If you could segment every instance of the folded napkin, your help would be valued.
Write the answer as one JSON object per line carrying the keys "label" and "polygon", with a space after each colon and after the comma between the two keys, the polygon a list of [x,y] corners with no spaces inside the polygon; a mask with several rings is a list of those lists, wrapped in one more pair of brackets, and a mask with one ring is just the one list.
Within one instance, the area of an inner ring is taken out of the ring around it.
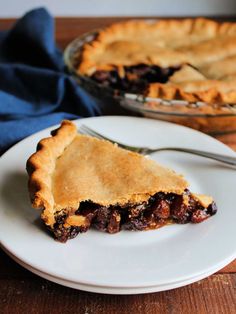
{"label": "folded napkin", "polygon": [[100,115],[100,108],[95,100],[90,96],[71,78],[64,71],[65,67],[62,54],[56,46],[54,38],[54,23],[53,19],[45,9],[41,8],[31,11],[21,18],[13,27],[10,31],[4,32],[0,32],[0,152],[2,152],[18,141],[35,132],[47,127],[58,123],[63,119],[74,119],[80,116],[86,117]]}

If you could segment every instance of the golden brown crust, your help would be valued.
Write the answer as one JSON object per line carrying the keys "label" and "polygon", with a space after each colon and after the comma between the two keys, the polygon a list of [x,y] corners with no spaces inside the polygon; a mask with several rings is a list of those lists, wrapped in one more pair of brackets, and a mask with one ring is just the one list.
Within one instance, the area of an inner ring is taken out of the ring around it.
{"label": "golden brown crust", "polygon": [[95,203],[106,206],[111,205],[123,205],[128,203],[135,204],[148,200],[150,196],[160,191],[165,192],[172,192],[178,194],[183,194],[188,185],[184,178],[178,175],[172,170],[162,167],[152,160],[138,154],[119,148],[108,141],[100,140],[87,136],[77,134],[76,126],[71,121],[63,121],[59,129],[52,133],[52,137],[41,140],[38,146],[37,152],[32,155],[27,162],[27,169],[29,176],[29,189],[33,207],[43,209],[42,217],[46,224],[52,226],[55,221],[54,216],[56,212],[64,209],[68,209],[73,213],[79,206],[80,202],[89,200]]}
{"label": "golden brown crust", "polygon": [[204,208],[208,208],[209,205],[213,203],[213,198],[210,196],[205,195],[201,194],[193,193],[191,194],[194,199],[201,204]]}
{"label": "golden brown crust", "polygon": [[218,23],[214,21],[201,18],[196,19],[172,20],[161,20],[157,22],[150,22],[133,20],[114,24],[100,31],[96,39],[90,43],[85,45],[83,50],[82,57],[79,67],[79,73],[89,75],[97,69],[104,69],[125,65],[133,65],[138,63],[153,64],[165,67],[187,63],[191,63],[194,65],[200,65],[225,58],[236,54],[236,23]]}
{"label": "golden brown crust", "polygon": [[28,184],[32,205],[34,208],[43,209],[42,216],[46,224],[51,225],[54,223],[54,215],[52,214],[54,210],[54,198],[52,194],[52,174],[54,170],[55,166],[55,162],[58,157],[62,154],[66,146],[69,145],[76,135],[77,134],[77,130],[74,124],[66,120],[62,122],[62,123],[59,129],[55,130],[52,137],[42,139],[39,143],[37,147],[37,151],[28,159],[26,167],[27,171],[29,175],[29,182]]}
{"label": "golden brown crust", "polygon": [[227,103],[236,102],[236,78],[230,81],[220,82],[216,80],[198,81],[186,81],[179,83],[169,83],[165,84],[157,83],[149,84],[146,93],[146,97],[159,98],[169,100],[175,99],[178,100],[185,100],[190,102],[194,102],[203,101],[210,104],[222,104]]}
{"label": "golden brown crust", "polygon": [[187,182],[173,171],[159,165],[154,161],[143,156],[120,148],[110,142],[78,134],[71,144],[67,148],[62,156],[58,159],[54,173],[53,184],[53,191],[56,209],[59,210],[66,207],[77,208],[80,202],[90,200],[95,203],[105,206],[114,205],[124,205],[128,203],[139,203],[147,200],[151,196],[158,192],[172,192],[178,194],[182,194],[187,186]]}
{"label": "golden brown crust", "polygon": [[[178,84],[158,84],[150,86],[152,97],[166,97],[166,99],[182,99],[190,101],[202,101],[213,103],[216,101],[223,102],[232,103],[236,102],[235,66],[236,52],[236,23],[219,23],[211,20],[200,18],[195,19],[171,20],[162,20],[155,22],[140,21],[136,20],[114,24],[100,31],[96,39],[91,43],[85,45],[83,50],[80,64],[78,70],[80,74],[89,76],[97,70],[103,70],[108,71],[114,69],[121,73],[124,66],[136,65],[141,63],[149,65],[156,65],[161,67],[182,66],[189,64],[198,69],[199,73],[197,78],[184,83]],[[206,78],[199,82],[200,75]]]}

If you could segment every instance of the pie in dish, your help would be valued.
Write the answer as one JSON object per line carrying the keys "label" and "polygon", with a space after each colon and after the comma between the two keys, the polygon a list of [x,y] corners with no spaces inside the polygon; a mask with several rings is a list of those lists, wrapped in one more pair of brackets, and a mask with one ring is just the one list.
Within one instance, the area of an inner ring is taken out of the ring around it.
{"label": "pie in dish", "polygon": [[158,164],[154,161],[139,154],[122,149],[110,142],[79,134],[76,127],[72,122],[64,120],[58,129],[53,131],[51,137],[43,139],[39,142],[36,152],[27,160],[27,169],[29,176],[29,190],[33,208],[42,209],[41,217],[45,224],[53,233],[55,238],[62,242],[75,237],[78,233],[87,231],[91,226],[110,233],[116,233],[122,229],[135,230],[144,230],[155,229],[171,222],[182,223],[192,222],[199,223],[217,212],[216,206],[211,197],[191,193],[188,189],[188,184],[184,178],[173,171]]}
{"label": "pie in dish", "polygon": [[114,24],[98,32],[96,38],[91,42],[84,45],[78,68],[78,73],[89,77],[103,85],[118,89],[163,99],[182,99],[193,102],[202,101],[209,103],[236,103],[236,23],[225,22],[221,23],[202,18],[195,19],[147,21],[135,20]]}

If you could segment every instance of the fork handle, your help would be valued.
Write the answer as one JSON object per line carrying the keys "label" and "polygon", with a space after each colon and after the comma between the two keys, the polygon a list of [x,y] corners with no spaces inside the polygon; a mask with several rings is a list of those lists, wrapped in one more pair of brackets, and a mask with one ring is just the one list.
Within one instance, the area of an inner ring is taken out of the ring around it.
{"label": "fork handle", "polygon": [[154,152],[167,150],[183,152],[192,154],[197,155],[222,162],[231,166],[232,166],[236,167],[236,157],[233,157],[215,153],[213,153],[205,151],[197,150],[193,149],[171,147],[169,148],[152,149],[150,152],[150,153],[154,153]]}

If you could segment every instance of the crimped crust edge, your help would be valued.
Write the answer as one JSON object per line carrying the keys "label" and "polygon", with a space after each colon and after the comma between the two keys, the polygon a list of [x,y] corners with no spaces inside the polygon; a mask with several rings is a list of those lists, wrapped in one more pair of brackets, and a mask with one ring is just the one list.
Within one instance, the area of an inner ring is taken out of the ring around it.
{"label": "crimped crust edge", "polygon": [[29,176],[28,186],[32,207],[43,210],[41,216],[44,221],[48,225],[52,226],[55,222],[54,214],[53,210],[54,204],[54,200],[51,188],[51,181],[52,173],[55,167],[56,160],[63,152],[66,147],[72,142],[75,137],[77,133],[77,128],[72,122],[68,120],[64,120],[59,128],[51,132],[52,137],[44,138],[38,143],[36,152],[30,156],[26,164],[26,169]]}

